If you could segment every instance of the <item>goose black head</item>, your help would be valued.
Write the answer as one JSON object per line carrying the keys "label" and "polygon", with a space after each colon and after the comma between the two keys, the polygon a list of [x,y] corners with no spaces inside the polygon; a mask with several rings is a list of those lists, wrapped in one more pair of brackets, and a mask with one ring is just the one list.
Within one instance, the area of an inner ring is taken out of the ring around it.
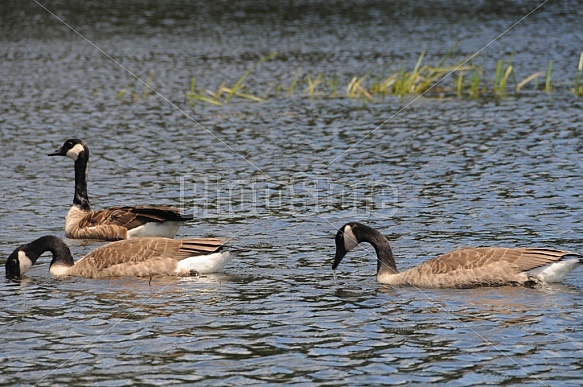
{"label": "goose black head", "polygon": [[60,238],[50,235],[46,235],[35,240],[27,244],[22,245],[15,250],[8,258],[5,265],[6,271],[6,278],[15,279],[20,277],[34,265],[37,260],[44,252],[49,251],[53,254],[53,258],[51,262],[51,266],[55,263],[59,263],[68,266],[72,266],[74,262],[68,247]]}
{"label": "goose black head", "polygon": [[368,227],[356,222],[352,222],[344,225],[337,233],[335,238],[336,248],[336,252],[334,262],[332,268],[334,270],[336,269],[346,254],[360,243],[362,241],[358,238],[359,232],[359,228]]}
{"label": "goose black head", "polygon": [[16,279],[20,278],[23,273],[30,269],[34,262],[27,256],[26,251],[26,245],[23,245],[18,248],[12,252],[12,253],[8,258],[5,264],[6,274],[6,278],[12,279]]}
{"label": "goose black head", "polygon": [[69,139],[58,149],[52,153],[49,153],[48,156],[66,156],[76,161],[82,153],[86,159],[89,157],[89,152],[87,144],[83,140],[77,139]]}

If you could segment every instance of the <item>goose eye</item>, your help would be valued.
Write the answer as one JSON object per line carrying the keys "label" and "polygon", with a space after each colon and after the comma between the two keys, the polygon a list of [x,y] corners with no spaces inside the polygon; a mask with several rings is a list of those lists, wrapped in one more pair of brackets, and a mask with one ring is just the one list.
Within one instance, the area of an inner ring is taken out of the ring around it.
{"label": "goose eye", "polygon": [[19,267],[19,263],[17,259],[13,258],[9,258],[6,262],[6,271],[7,275],[12,276],[16,275],[15,274],[15,273],[19,273],[20,268]]}

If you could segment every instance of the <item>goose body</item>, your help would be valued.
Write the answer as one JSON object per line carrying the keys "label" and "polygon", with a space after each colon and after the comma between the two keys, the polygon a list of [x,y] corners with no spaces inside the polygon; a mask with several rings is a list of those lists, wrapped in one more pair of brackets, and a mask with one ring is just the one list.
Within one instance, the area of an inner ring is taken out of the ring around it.
{"label": "goose body", "polygon": [[87,171],[89,159],[89,148],[84,141],[77,139],[69,139],[62,146],[48,156],[67,156],[75,161],[75,191],[73,205],[67,215],[65,225],[65,234],[67,238],[76,239],[96,239],[108,241],[115,240],[120,240],[139,237],[162,237],[173,238],[182,224],[194,217],[182,214],[176,208],[164,206],[123,206],[94,211],[91,208],[87,192]]}
{"label": "goose body", "polygon": [[376,230],[360,223],[352,222],[343,226],[336,235],[336,254],[332,269],[336,269],[347,252],[362,242],[368,242],[373,246],[377,255],[377,280],[381,283],[399,286],[412,286],[424,288],[468,288],[486,286],[497,286],[514,285],[531,286],[541,283],[560,282],[571,271],[583,262],[583,255],[575,252],[537,248],[508,248],[494,247],[462,248],[436,257],[406,271],[398,272],[388,239]]}
{"label": "goose body", "polygon": [[22,245],[13,252],[6,261],[6,278],[18,278],[28,271],[43,253],[49,251],[53,256],[49,268],[50,273],[57,276],[74,276],[92,278],[104,278],[122,276],[132,276],[136,277],[160,275],[173,276],[186,276],[211,273],[219,271],[232,259],[232,253],[223,249],[223,241],[218,238],[200,238],[174,239],[158,237],[142,238],[118,241],[109,243],[94,250],[75,262],[67,245],[60,238],[49,235],[40,238],[28,244]]}

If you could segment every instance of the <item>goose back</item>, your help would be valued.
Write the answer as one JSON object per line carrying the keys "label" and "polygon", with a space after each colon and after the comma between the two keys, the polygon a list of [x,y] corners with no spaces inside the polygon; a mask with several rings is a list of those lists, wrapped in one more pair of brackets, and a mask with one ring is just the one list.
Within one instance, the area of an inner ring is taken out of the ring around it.
{"label": "goose back", "polygon": [[[69,275],[93,278],[103,278],[115,276],[139,276],[162,275],[190,275],[190,270],[179,270],[179,262],[192,257],[212,254],[221,248],[224,240],[217,238],[201,238],[173,239],[157,237],[153,238],[140,238],[120,241],[102,246],[94,250],[76,262],[67,274]],[[59,275],[59,267],[51,270],[52,274]]]}
{"label": "goose back", "polygon": [[409,285],[427,288],[467,288],[483,286],[524,285],[534,284],[537,280],[528,271],[550,265],[570,255],[578,255],[575,253],[558,250],[531,248],[510,248],[482,247],[480,248],[463,248],[438,256],[404,272],[394,274],[379,272],[378,277],[378,282],[396,285]]}
{"label": "goose back", "polygon": [[181,215],[178,209],[170,207],[138,206],[126,206],[112,207],[104,210],[86,211],[77,206],[73,205],[67,215],[65,225],[65,234],[67,238],[78,239],[119,240],[138,237],[152,237],[157,236],[173,238],[182,224],[186,221],[191,220],[193,216]]}

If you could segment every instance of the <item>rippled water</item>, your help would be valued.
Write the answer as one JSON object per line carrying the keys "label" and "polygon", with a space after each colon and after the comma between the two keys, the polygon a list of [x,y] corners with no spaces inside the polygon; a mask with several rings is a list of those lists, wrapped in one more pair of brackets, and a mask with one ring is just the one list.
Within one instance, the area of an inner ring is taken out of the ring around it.
{"label": "rippled water", "polygon": [[[412,66],[422,49],[438,60],[459,40],[457,58],[474,53],[539,4],[529,2],[454,4],[443,2],[392,4],[371,1],[290,3],[152,2],[83,3],[60,1],[42,4],[134,73],[145,78],[152,71],[155,88],[195,120],[155,95],[137,102],[114,99],[120,88],[142,89],[131,76],[39,6],[8,1],[1,5],[0,61],[2,188],[0,199],[1,248],[4,258],[19,245],[45,234],[63,235],[63,222],[73,195],[72,160],[45,157],[70,137],[82,137],[91,145],[90,196],[96,208],[125,203],[177,204],[198,217],[179,235],[235,237],[237,245],[249,248],[219,274],[183,279],[51,279],[47,259],[43,259],[21,282],[0,281],[1,321],[0,384],[11,385],[238,384],[463,384],[580,385],[583,372],[583,270],[571,273],[563,283],[536,289],[422,290],[386,287],[376,283],[374,255],[364,247],[350,254],[339,268],[335,282],[331,269],[334,233],[345,222],[358,219],[383,230],[391,240],[399,267],[406,268],[453,248],[471,245],[538,246],[582,250],[581,163],[583,102],[565,90],[495,99],[396,99],[366,104],[343,98],[274,97],[261,104],[235,100],[223,107],[189,106],[182,99],[192,77],[215,91],[222,81],[234,82],[261,56],[277,50],[280,54],[251,75],[247,83],[266,87],[275,81],[289,83],[298,69],[349,76],[393,65]],[[574,1],[546,4],[485,52],[492,62],[514,50],[516,67],[525,76],[552,63],[557,83],[571,81],[581,47],[581,10]],[[78,258],[98,244],[69,241]]]}

